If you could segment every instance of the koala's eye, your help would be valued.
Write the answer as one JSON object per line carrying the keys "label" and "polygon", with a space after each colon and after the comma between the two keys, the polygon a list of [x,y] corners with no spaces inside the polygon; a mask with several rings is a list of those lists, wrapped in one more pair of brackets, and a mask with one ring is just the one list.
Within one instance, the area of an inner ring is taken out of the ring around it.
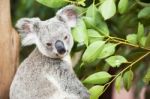
{"label": "koala's eye", "polygon": [[52,46],[52,43],[46,43],[47,46]]}
{"label": "koala's eye", "polygon": [[67,36],[65,36],[64,39],[65,40],[69,37]]}

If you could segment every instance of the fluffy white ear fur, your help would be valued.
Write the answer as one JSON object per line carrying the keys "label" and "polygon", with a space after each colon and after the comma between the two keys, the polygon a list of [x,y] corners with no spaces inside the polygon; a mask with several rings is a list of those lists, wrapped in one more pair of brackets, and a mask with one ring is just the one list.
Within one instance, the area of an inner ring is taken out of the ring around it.
{"label": "fluffy white ear fur", "polygon": [[21,41],[22,45],[25,46],[31,45],[36,43],[36,37],[37,39],[36,34],[34,29],[34,25],[39,21],[41,20],[38,18],[23,18],[21,19],[17,22],[16,27],[18,31],[20,34],[22,40]]}
{"label": "fluffy white ear fur", "polygon": [[68,23],[66,24],[70,27],[75,27],[77,20],[77,16],[78,18],[76,9],[74,5],[69,5],[63,8],[58,11],[57,10],[56,16],[58,19],[66,23]]}
{"label": "fluffy white ear fur", "polygon": [[21,42],[23,47],[24,46],[28,46],[36,43],[36,38],[37,40],[36,35],[35,33],[31,33],[31,34],[26,35],[26,37],[21,39],[23,40]]}

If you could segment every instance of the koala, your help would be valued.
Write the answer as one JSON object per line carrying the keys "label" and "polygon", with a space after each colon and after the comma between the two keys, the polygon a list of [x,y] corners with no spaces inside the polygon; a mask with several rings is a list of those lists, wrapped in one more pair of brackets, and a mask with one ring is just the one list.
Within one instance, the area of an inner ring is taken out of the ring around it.
{"label": "koala", "polygon": [[89,94],[87,90],[79,80],[73,70],[70,57],[69,54],[72,48],[73,44],[73,38],[71,34],[71,28],[75,26],[77,21],[78,16],[74,6],[73,5],[69,5],[59,10],[54,17],[45,21],[42,21],[38,18],[23,18],[18,21],[16,25],[17,30],[20,34],[22,40],[21,40],[23,45],[26,46],[34,44],[36,45],[36,47],[31,53],[21,64],[18,69],[10,87],[10,99],[89,99]]}

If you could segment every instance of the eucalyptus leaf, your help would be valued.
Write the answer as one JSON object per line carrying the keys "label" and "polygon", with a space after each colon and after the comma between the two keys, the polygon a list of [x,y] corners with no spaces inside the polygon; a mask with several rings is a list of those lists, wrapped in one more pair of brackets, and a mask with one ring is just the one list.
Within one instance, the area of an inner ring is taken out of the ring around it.
{"label": "eucalyptus leaf", "polygon": [[35,0],[38,2],[48,7],[55,8],[59,8],[64,6],[68,3],[63,0]]}
{"label": "eucalyptus leaf", "polygon": [[100,22],[100,20],[97,20],[97,23],[93,18],[89,17],[85,17],[83,18],[85,22],[87,27],[90,28],[92,28],[98,31],[101,35],[105,36],[109,36],[109,31],[106,23],[104,22]]}
{"label": "eucalyptus leaf", "polygon": [[[88,7],[88,8],[86,12],[86,16],[89,17],[91,17],[95,19],[98,13],[98,9],[96,7],[94,3],[92,4]],[[102,18],[101,16],[100,18]]]}
{"label": "eucalyptus leaf", "polygon": [[104,84],[108,82],[112,76],[108,73],[104,71],[100,71],[102,72],[99,72],[92,74],[86,78],[83,82],[83,83],[92,84]]}
{"label": "eucalyptus leaf", "polygon": [[102,35],[107,36],[109,35],[109,32],[108,27],[101,15],[98,11],[98,10],[94,4],[93,4],[89,7],[88,8],[86,13],[86,17],[84,17],[84,20],[88,28],[93,28],[102,34]]}
{"label": "eucalyptus leaf", "polygon": [[90,97],[90,99],[99,99],[99,96],[101,96],[103,92],[104,88],[104,86],[96,85],[94,86],[93,87],[89,89]]}
{"label": "eucalyptus leaf", "polygon": [[137,34],[131,34],[127,35],[127,38],[126,38],[129,43],[133,44],[137,44],[138,40],[137,42]]}
{"label": "eucalyptus leaf", "polygon": [[118,44],[108,43],[107,44],[106,43],[104,47],[101,52],[102,53],[100,53],[98,58],[101,59],[102,59],[114,54],[115,52],[115,48],[117,45]]}
{"label": "eucalyptus leaf", "polygon": [[[95,28],[93,29],[97,28],[96,25],[95,20],[91,17],[83,17],[85,23],[87,28],[89,29],[93,28]],[[97,29],[96,29],[96,30],[97,30]]]}
{"label": "eucalyptus leaf", "polygon": [[130,0],[120,0],[118,6],[118,10],[120,14],[122,14],[126,12],[128,8],[128,1]]}
{"label": "eucalyptus leaf", "polygon": [[140,46],[144,47],[147,39],[145,36],[141,38],[139,42]]}
{"label": "eucalyptus leaf", "polygon": [[105,43],[104,41],[96,41],[94,42],[88,46],[84,53],[82,57],[82,61],[85,63],[90,63],[96,60],[103,47]]}
{"label": "eucalyptus leaf", "polygon": [[128,92],[131,86],[132,86],[133,76],[133,72],[130,70],[129,70],[125,72],[123,76],[123,80],[125,89],[126,89]]}
{"label": "eucalyptus leaf", "polygon": [[127,61],[124,57],[119,55],[114,55],[116,56],[112,56],[106,59],[106,61],[110,66],[115,67],[119,67],[122,63],[126,63]]}
{"label": "eucalyptus leaf", "polygon": [[87,0],[77,0],[78,4],[84,6],[85,6],[85,1]]}
{"label": "eucalyptus leaf", "polygon": [[144,28],[143,24],[139,23],[138,25],[137,38],[137,39],[139,43],[141,39],[144,35]]}
{"label": "eucalyptus leaf", "polygon": [[88,9],[78,6],[76,6],[75,9],[78,15],[83,14],[83,12],[84,12]]}
{"label": "eucalyptus leaf", "polygon": [[150,68],[149,68],[145,75],[143,79],[143,80],[147,85],[150,81]]}
{"label": "eucalyptus leaf", "polygon": [[146,40],[145,45],[146,48],[150,48],[150,33],[149,33]]}
{"label": "eucalyptus leaf", "polygon": [[142,9],[138,14],[138,18],[142,18],[149,19],[150,17],[150,7],[146,7]]}
{"label": "eucalyptus leaf", "polygon": [[106,0],[99,0],[100,3],[102,3]]}
{"label": "eucalyptus leaf", "polygon": [[75,28],[72,29],[72,34],[75,41],[79,43],[84,43],[87,47],[88,45],[88,38],[86,26],[83,20],[84,19],[79,19]]}
{"label": "eucalyptus leaf", "polygon": [[99,10],[104,18],[106,20],[110,18],[115,15],[116,11],[116,6],[114,0],[106,0],[99,6]]}
{"label": "eucalyptus leaf", "polygon": [[118,91],[116,92],[120,92],[121,87],[121,83],[122,79],[121,74],[120,77],[119,75],[115,81],[115,89]]}
{"label": "eucalyptus leaf", "polygon": [[103,40],[104,38],[104,36],[103,36],[96,31],[97,30],[91,29],[86,30],[88,31],[88,34],[89,42],[92,43],[99,40]]}
{"label": "eucalyptus leaf", "polygon": [[83,42],[81,43],[76,43],[76,41],[72,50],[72,51],[76,51],[74,52],[79,51],[80,51],[86,48],[86,46]]}

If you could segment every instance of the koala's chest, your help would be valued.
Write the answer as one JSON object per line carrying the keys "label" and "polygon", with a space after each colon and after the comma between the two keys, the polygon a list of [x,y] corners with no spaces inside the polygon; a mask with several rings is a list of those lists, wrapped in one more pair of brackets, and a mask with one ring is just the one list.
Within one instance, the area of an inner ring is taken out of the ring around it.
{"label": "koala's chest", "polygon": [[[27,65],[20,68],[18,74],[19,75],[15,77],[15,80],[13,86],[17,86],[15,88],[19,93],[21,89],[22,91],[23,89],[26,93],[30,93],[29,97],[30,96],[45,97],[54,96],[58,96],[62,95],[63,97],[66,96],[71,96],[79,97],[80,90],[81,92],[82,90],[80,89],[84,89],[82,85],[78,79],[73,71],[70,71],[70,68],[67,67],[67,64],[63,63],[56,63],[44,64],[40,62],[40,63],[37,64],[37,63],[32,66],[32,68],[27,67]],[[63,99],[65,98],[61,98],[59,99]],[[70,99],[74,99],[74,98],[70,98]],[[59,95],[55,95],[58,94],[59,92]],[[77,98],[75,98],[75,99],[79,99]],[[25,67],[27,68],[22,68]],[[54,99],[56,98],[51,98]]]}
{"label": "koala's chest", "polygon": [[59,88],[57,89],[68,90],[70,87],[71,85],[72,87],[72,83],[78,83],[79,82],[74,72],[68,67],[67,69],[67,65],[65,68],[65,64],[64,66],[54,66],[54,68],[48,69],[46,71],[43,76],[50,82],[54,84]]}

